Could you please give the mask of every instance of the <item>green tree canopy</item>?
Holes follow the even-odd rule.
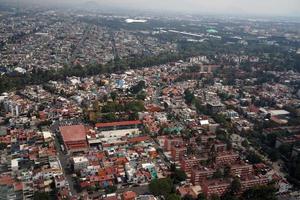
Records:
[[[0,150],[4,150],[7,146],[5,143],[0,143]]]
[[[137,85],[135,85],[130,88],[130,92],[134,94],[137,94],[143,90],[146,86],[146,85],[145,81],[139,81]]]
[[[185,172],[183,170],[179,169],[175,169],[174,174],[173,172],[173,177],[172,177],[174,181],[175,184],[179,183],[186,180],[187,176]]]
[[[112,100],[115,101],[117,97],[117,93],[115,92],[111,92],[110,97],[111,95]]]
[[[234,178],[234,179],[231,183],[229,190],[229,193],[233,195],[238,193],[239,192],[241,188],[241,184],[239,179],[238,178]]]
[[[188,89],[184,91],[184,98],[186,103],[188,104],[192,104],[192,102],[193,102],[195,98],[194,93],[193,93],[189,90]]]
[[[181,197],[178,195],[174,193],[170,194],[169,194],[166,199],[167,200],[181,200]]]
[[[35,192],[33,198],[35,200],[50,200],[50,197],[48,193],[44,192],[37,191],[39,192]]]
[[[246,159],[252,164],[256,164],[262,162],[262,160],[259,155],[258,156],[255,152],[251,151],[247,156]]]
[[[107,186],[105,189],[105,193],[108,194],[116,192],[117,188],[117,187],[113,185],[114,186]]]
[[[276,189],[271,185],[268,185],[264,186],[256,186],[245,191],[242,195],[242,200],[276,200],[276,195],[275,197]]]
[[[188,194],[186,195],[181,199],[184,200],[194,200],[196,199],[192,197],[194,196],[192,196]]]
[[[197,198],[197,200],[207,200],[207,198],[205,194],[204,193],[200,193]]]
[[[155,179],[150,182],[149,186],[149,190],[150,190],[152,194],[157,196],[162,195],[166,197],[172,192],[173,184],[171,179],[169,178],[164,178],[160,179]]]

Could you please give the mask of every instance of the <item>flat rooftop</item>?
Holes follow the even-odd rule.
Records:
[[[70,142],[77,141],[86,140],[86,130],[84,126],[85,125],[74,125],[70,126],[63,126],[59,127],[60,132],[62,136],[64,142]]]

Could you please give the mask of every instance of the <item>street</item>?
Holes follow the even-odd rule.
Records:
[[[72,175],[68,173],[66,173],[66,170],[68,162],[68,156],[63,152],[62,152],[59,141],[56,135],[55,138],[55,142],[56,148],[58,152],[58,157],[61,164],[62,169],[63,173],[66,178],[69,185],[69,186],[72,196],[76,196],[77,194],[77,192],[75,188],[74,187],[73,182]]]

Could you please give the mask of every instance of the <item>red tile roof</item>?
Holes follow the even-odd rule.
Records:
[[[23,184],[21,182],[17,182],[19,183],[14,184],[14,189],[15,191],[19,191],[23,190]]]
[[[123,200],[131,200],[135,199],[137,195],[136,194],[135,192],[131,191],[126,191],[124,192],[123,193]]]
[[[133,125],[137,125],[141,124],[141,121],[140,120],[137,120],[133,121],[124,121],[116,122],[100,123],[96,123],[96,125],[95,125],[97,128],[101,128],[115,126],[122,126]]]
[[[68,142],[79,141],[86,140],[86,131],[84,126],[82,125],[74,125],[70,126],[63,126],[59,128],[64,142]]]
[[[5,176],[7,175],[0,177],[0,185],[13,185],[14,181],[12,177],[10,176]]]

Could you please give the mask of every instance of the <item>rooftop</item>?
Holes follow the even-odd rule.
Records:
[[[114,126],[122,126],[133,125],[137,125],[141,124],[141,121],[140,120],[136,120],[134,121],[124,121],[116,122],[100,123],[96,123],[96,127],[99,128],[109,127]]]
[[[63,126],[59,128],[64,142],[70,142],[74,141],[85,140],[86,138],[86,131],[84,126],[82,125],[73,125],[71,126]]]

